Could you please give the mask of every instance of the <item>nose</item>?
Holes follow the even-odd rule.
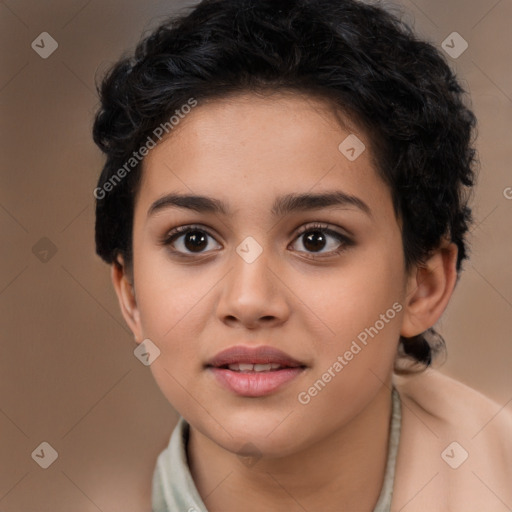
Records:
[[[287,299],[286,286],[278,276],[279,272],[270,267],[264,251],[255,261],[248,263],[236,253],[233,254],[233,266],[226,276],[217,308],[217,315],[220,320],[231,327],[240,326],[249,329],[256,329],[260,327],[267,327],[280,325],[286,321],[290,314],[290,309]]]

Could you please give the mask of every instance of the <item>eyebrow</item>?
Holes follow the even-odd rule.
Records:
[[[372,217],[372,213],[369,207],[364,201],[357,197],[341,191],[334,191],[326,193],[317,193],[319,194],[305,193],[299,194],[295,193],[287,194],[276,199],[270,213],[275,217],[280,217],[295,212],[307,211],[339,206],[345,207],[350,206],[355,207],[370,217]],[[157,212],[169,208],[182,208],[204,213],[221,214],[227,216],[232,215],[228,205],[222,201],[211,197],[199,195],[188,195],[172,193],[164,196],[158,199],[152,204],[148,210],[147,217],[153,215]]]

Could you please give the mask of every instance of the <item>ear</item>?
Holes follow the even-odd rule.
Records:
[[[140,315],[138,310],[132,276],[123,259],[119,254],[116,261],[112,264],[111,271],[111,277],[118,299],[121,311],[123,316],[134,336],[136,342],[139,343],[144,339],[140,321]]]
[[[457,279],[456,265],[458,249],[456,244],[444,240],[425,263],[417,266],[410,274],[407,285],[407,293],[405,303],[405,312],[400,334],[407,339],[422,333],[434,325],[442,315],[452,295]]]

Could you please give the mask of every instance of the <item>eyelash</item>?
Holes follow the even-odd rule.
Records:
[[[305,226],[295,235],[294,242],[306,233],[314,231],[320,231],[325,234],[333,237],[342,243],[338,249],[325,253],[308,253],[310,259],[320,259],[339,254],[355,244],[350,238],[334,230],[330,229],[328,225],[320,223],[313,223],[313,224]],[[211,238],[216,239],[207,229],[199,225],[188,225],[186,226],[180,226],[175,228],[166,234],[160,242],[163,246],[169,246],[179,238],[189,232],[198,231],[205,233]],[[205,253],[184,253],[174,249],[170,249],[172,253],[180,257],[187,258],[201,255]]]

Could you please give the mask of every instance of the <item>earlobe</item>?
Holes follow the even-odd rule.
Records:
[[[122,256],[118,256],[117,261],[112,264],[111,269],[111,278],[119,303],[122,314],[125,320],[133,334],[136,342],[142,341],[143,337],[140,322],[140,317],[138,308],[132,279],[127,270],[127,267]]]
[[[458,249],[454,243],[444,242],[439,248],[435,250],[425,263],[417,266],[415,271],[410,275],[407,287],[407,295],[405,301],[405,312],[400,335],[408,339],[424,332],[435,324],[441,316],[448,304],[453,292],[457,278],[456,266]]]

